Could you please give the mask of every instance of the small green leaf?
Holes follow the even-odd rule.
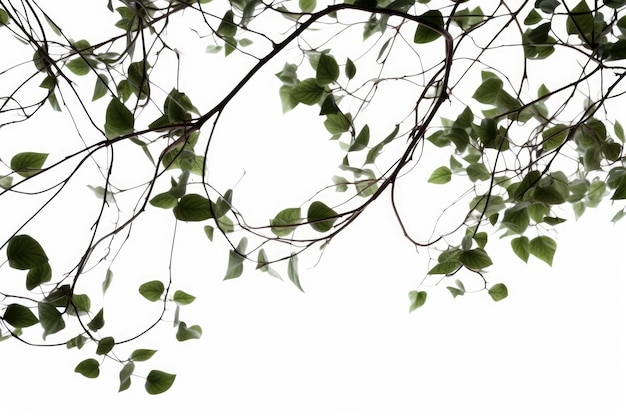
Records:
[[[149,201],[150,204],[154,206],[159,208],[168,209],[176,207],[178,203],[178,199],[173,196],[168,192],[158,194]]]
[[[326,54],[322,54],[319,58],[316,71],[316,80],[318,84],[322,86],[327,85],[333,83],[338,79],[340,72],[339,67],[335,59],[330,55]],[[316,103],[319,99],[315,101]]]
[[[553,258],[556,251],[557,245],[554,239],[547,236],[538,236],[530,241],[530,253],[539,259],[545,262],[552,267]]]
[[[504,284],[500,283],[498,283],[491,287],[488,291],[489,294],[495,302],[502,300],[508,296],[508,292],[507,288]]]
[[[40,323],[44,330],[43,339],[48,335],[56,333],[60,331],[65,328],[65,322],[61,313],[57,309],[54,305],[48,302],[38,302],[38,314]]]
[[[456,296],[461,296],[465,294],[465,291],[455,287],[447,286],[446,288],[448,289],[453,297],[454,298],[458,297]]]
[[[224,280],[236,278],[240,276],[243,272],[243,263],[245,259],[244,255],[246,250],[247,244],[247,237],[242,237],[236,249],[238,250],[231,250],[229,254],[229,260],[226,274]]]
[[[165,289],[164,285],[161,281],[157,280],[146,282],[140,285],[139,289],[139,293],[145,298],[153,302],[159,300]]]
[[[146,379],[145,388],[148,393],[153,395],[162,393],[168,390],[173,384],[177,375],[167,373],[157,370],[151,370]]]
[[[113,139],[117,137],[129,134],[134,131],[134,118],[132,113],[118,98],[113,98],[107,106],[105,120],[105,134],[108,139]]]
[[[102,288],[103,294],[105,294],[109,287],[112,281],[113,277],[113,272],[109,269],[108,268],[105,277],[105,278],[102,284]]]
[[[72,72],[77,75],[82,76],[89,74],[91,68],[88,63],[84,58],[80,57],[72,60],[67,63],[67,68]]]
[[[521,236],[516,238],[512,239],[511,243],[512,249],[519,258],[525,262],[527,262],[530,254],[530,244],[529,239],[525,236]]]
[[[217,30],[217,34],[224,38],[231,38],[235,36],[237,32],[237,27],[234,23],[234,14],[232,10],[228,10],[223,17]]]
[[[485,78],[472,97],[473,98],[483,104],[495,104],[503,88],[503,83],[501,79],[496,76]]]
[[[323,203],[318,201],[312,203],[309,207],[307,215],[307,220],[313,229],[318,232],[324,233],[330,230],[337,219],[337,213],[332,209]]]
[[[30,309],[24,306],[17,304],[11,304],[5,308],[3,319],[12,326],[16,328],[24,328],[29,327],[38,323],[40,323],[36,316],[32,313]]]
[[[124,365],[119,374],[120,384],[118,392],[124,391],[130,387],[131,383],[131,377],[135,369],[135,365],[133,361],[129,361]]]
[[[72,304],[75,309],[79,312],[84,313],[89,312],[91,307],[91,302],[89,296],[85,294],[72,294]]]
[[[441,166],[434,171],[431,175],[428,180],[429,183],[438,184],[445,184],[451,181],[451,176],[452,172],[445,166]]]
[[[299,6],[302,12],[306,13],[310,13],[311,12],[315,9],[316,5],[316,0],[299,0]]]
[[[81,349],[84,346],[86,339],[87,341],[86,337],[81,334],[71,339],[66,342],[66,347],[69,349],[76,347],[77,349]]]
[[[366,148],[369,142],[370,134],[369,126],[366,124],[359,133],[347,151],[350,152],[359,151]]]
[[[97,378],[100,372],[99,368],[99,364],[97,360],[91,358],[82,361],[77,365],[74,371],[88,378]]]
[[[101,308],[91,321],[87,324],[87,326],[90,330],[95,332],[103,327],[105,323],[103,313],[103,309]]]
[[[298,259],[296,254],[292,253],[288,263],[288,277],[292,282],[300,291],[304,292],[303,288],[302,288],[299,280],[298,265]]]
[[[566,23],[567,35],[578,34],[585,38],[588,41],[594,41],[590,37],[594,28],[594,19],[586,0],[581,0],[576,6],[569,11]]]
[[[271,230],[275,235],[280,237],[288,235],[294,231],[297,226],[301,221],[301,208],[288,208],[279,212],[274,218],[270,220]]]
[[[149,360],[157,351],[158,350],[142,349],[136,349],[131,354],[129,359],[133,361],[138,362]]]
[[[349,58],[347,58],[345,68],[345,74],[348,79],[352,79],[355,77],[357,69],[353,61]]]
[[[201,326],[195,325],[188,327],[182,320],[179,324],[178,329],[176,335],[176,339],[181,342],[192,339],[197,339],[201,338],[202,332]]]
[[[9,18],[8,14],[4,9],[0,9],[0,26],[5,25],[7,25],[9,22]]]
[[[213,241],[214,229],[212,226],[208,225],[206,227],[205,225],[203,229],[205,233],[205,234],[210,241]]]
[[[409,312],[411,312],[421,307],[425,304],[427,297],[427,293],[424,291],[410,291],[409,293],[409,297],[410,303]]]
[[[92,97],[92,101],[95,101],[103,97],[108,91],[108,81],[109,83],[108,77],[104,74],[98,74],[94,88],[94,91]]]
[[[112,350],[115,345],[115,342],[113,337],[103,337],[98,343],[97,349],[96,350],[96,354],[99,355],[104,355],[108,353]]]

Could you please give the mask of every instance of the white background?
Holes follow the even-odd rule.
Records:
[[[510,297],[495,304],[485,292],[453,299],[443,286],[430,289],[427,305],[409,315],[407,292],[416,288],[428,267],[428,252],[417,253],[402,237],[384,196],[345,233],[335,239],[313,270],[314,261],[300,262],[304,295],[289,283],[251,272],[241,279],[222,282],[226,261],[224,252],[201,238],[178,252],[177,286],[199,297],[183,311],[185,321],[203,326],[203,339],[177,343],[172,329],[166,322],[134,347],[118,347],[121,358],[137,347],[160,349],[153,359],[136,367],[138,376],[155,367],[179,375],[171,391],[156,397],[146,395],[139,376],[128,391],[116,394],[118,366],[105,361],[100,378],[91,381],[71,371],[79,360],[94,356],[91,345],[80,351],[57,348],[33,348],[11,341],[0,344],[0,401],[5,411],[45,411],[60,416],[72,410],[98,415],[108,411],[188,412],[192,415],[247,415],[274,416],[415,415],[428,410],[424,415],[615,415],[626,406],[623,393],[626,388],[623,265],[625,226],[608,222],[617,208],[605,206],[589,212],[577,223],[572,218],[559,228],[557,255],[552,268],[532,258],[527,266],[510,252],[507,239],[489,236],[495,265],[489,268],[488,281],[507,283]],[[120,291],[124,279],[134,279],[130,287],[155,277],[149,264],[163,261],[149,252],[136,266],[137,277],[117,273],[110,291]],[[424,228],[430,231],[439,209],[417,200],[415,219],[424,218]],[[447,186],[428,186],[424,175],[415,198],[439,195]],[[268,134],[284,137],[279,132],[299,132],[293,115],[282,126],[270,126]],[[230,185],[241,177],[242,170],[255,171],[247,163],[230,161]],[[300,164],[337,166],[335,160],[328,162],[323,151],[318,149],[319,164],[307,147],[308,158]],[[131,304],[109,323],[131,321],[137,309]],[[251,187],[246,195],[254,205],[266,198],[265,190]],[[248,126],[257,136],[263,118],[239,108],[250,117]],[[289,179],[302,186],[312,171],[303,167]],[[163,225],[149,225],[154,240],[160,240]],[[310,142],[317,139],[312,133],[289,139]],[[147,302],[134,293],[134,301],[145,307]],[[324,180],[336,172],[320,170]],[[246,190],[246,180],[234,191]],[[443,163],[432,162],[425,172]],[[281,106],[274,94],[276,113]],[[274,93],[278,84],[269,86]]]

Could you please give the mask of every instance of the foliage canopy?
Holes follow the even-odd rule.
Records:
[[[427,249],[432,263],[409,293],[410,312],[426,304],[428,283],[443,283],[454,298],[472,292],[486,292],[495,302],[508,297],[506,283],[489,282],[483,273],[494,263],[488,249],[496,233],[524,263],[533,257],[551,265],[558,246],[552,232],[571,215],[576,218],[605,200],[626,200],[626,167],[623,154],[624,130],[617,118],[626,76],[626,0],[529,1],[369,0],[324,3],[313,0],[264,2],[260,0],[111,0],[87,7],[98,14],[86,18],[104,22],[102,31],[78,33],[60,23],[68,7],[49,2],[0,0],[0,43],[4,59],[0,71],[0,127],[3,132],[0,205],[19,214],[6,217],[1,242],[4,275],[20,276],[21,287],[0,284],[0,339],[15,338],[29,344],[63,345],[93,352],[74,369],[86,378],[97,378],[105,358],[120,364],[120,391],[130,388],[136,365],[150,359],[157,351],[138,347],[127,359],[116,356],[116,346],[135,341],[169,315],[179,342],[202,337],[202,327],[181,320],[181,309],[196,299],[182,289],[173,265],[177,228],[191,222],[209,240],[225,241],[224,280],[239,278],[250,265],[277,278],[285,275],[301,292],[306,286],[298,271],[299,258],[309,247],[332,250],[331,239],[349,226],[373,201],[385,196],[409,245]],[[253,123],[236,109],[250,84],[261,79],[277,91],[256,106],[281,106],[284,113],[297,113],[333,143],[336,171],[324,173],[328,181],[316,190],[303,190],[306,200],[256,202],[255,209],[272,211],[265,218],[246,212],[237,186],[224,186],[212,161],[235,160],[238,155],[220,155],[220,142],[232,126],[229,111],[239,115],[239,121]],[[136,287],[143,300],[132,308],[159,306],[156,320],[129,337],[108,326],[105,319],[116,306],[107,294],[114,276],[130,274],[115,268],[126,255],[163,266],[163,278],[140,282]],[[416,184],[442,187],[436,197],[420,194],[425,202],[440,203],[448,186],[453,201],[428,236],[398,201],[413,170],[419,170],[426,157],[442,162]],[[171,253],[158,260],[144,248],[128,242],[152,240],[143,227],[144,220],[172,224]],[[72,121],[75,131],[55,131],[54,150],[44,141],[22,137],[52,109]],[[146,376],[145,390],[152,395],[168,391],[176,375],[153,368]],[[83,197],[75,182],[98,197],[62,209],[62,219],[51,209]],[[213,80],[197,75],[222,63],[227,70]],[[64,245],[72,264],[56,261],[53,249]],[[305,158],[297,148],[277,150],[287,159]],[[61,241],[46,229],[54,225],[63,231]],[[611,220],[618,221],[626,214],[623,204]],[[204,86],[214,80],[209,98]],[[7,142],[11,134],[25,140]],[[36,342],[39,332],[43,328],[43,343]]]

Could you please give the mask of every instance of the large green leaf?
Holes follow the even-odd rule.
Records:
[[[65,322],[62,315],[53,304],[44,301],[38,303],[38,312],[40,323],[44,330],[43,336],[44,338],[48,335],[56,333],[64,329],[65,327]]]
[[[463,251],[460,255],[459,259],[463,265],[467,268],[474,270],[480,270],[492,265],[492,261],[484,249],[480,248]]]
[[[174,207],[173,211],[176,218],[181,221],[202,221],[213,217],[210,200],[198,194],[187,194],[181,198],[176,207]]]
[[[451,179],[452,173],[449,168],[445,166],[442,166],[434,170],[428,180],[429,183],[438,184],[444,184],[448,183]]]
[[[98,345],[96,350],[96,354],[100,355],[104,355],[108,353],[112,350],[115,345],[115,342],[113,337],[108,336],[101,339],[98,343]]]
[[[502,283],[498,283],[489,288],[488,292],[494,301],[499,301],[507,297],[508,295],[508,291],[507,287],[503,284]]]
[[[174,294],[172,299],[176,304],[181,305],[186,305],[190,304],[194,301],[196,297],[189,294],[183,291],[179,290],[176,290]]]
[[[418,17],[426,23],[419,23],[414,36],[414,42],[420,44],[429,43],[439,38],[442,34],[430,28],[433,27],[443,30],[444,24],[442,13],[438,10],[430,10]]]
[[[243,263],[245,259],[244,255],[246,251],[247,245],[247,238],[243,237],[240,241],[236,249],[229,252],[229,258],[227,270],[224,279],[225,280],[236,278],[240,276],[243,272]]]
[[[330,55],[326,54],[322,54],[319,58],[316,71],[316,80],[318,84],[322,86],[333,83],[338,79],[340,72],[339,67],[335,59]]]
[[[145,298],[153,302],[159,300],[165,289],[163,282],[156,280],[146,282],[140,285],[139,290],[140,294]]]
[[[319,102],[322,97],[324,93],[324,87],[319,84],[316,80],[312,78],[308,78],[298,83],[291,88],[291,96],[297,101],[304,104],[309,105],[313,105]]]
[[[76,367],[74,371],[88,378],[97,378],[100,373],[99,366],[99,362],[94,359],[90,358],[80,362]]]
[[[97,331],[103,327],[105,323],[103,312],[103,308],[101,308],[98,312],[93,318],[87,325],[88,328],[92,331]]]
[[[50,265],[47,261],[37,266],[31,267],[27,273],[26,282],[26,287],[28,290],[32,290],[37,287],[43,283],[50,281],[52,277],[52,273]]]
[[[162,393],[168,390],[173,384],[177,375],[167,373],[157,370],[151,370],[146,379],[145,388],[148,393],[153,395]]]
[[[136,362],[145,361],[149,359],[157,352],[156,350],[146,349],[135,349],[131,354],[129,358],[131,360]]]
[[[36,316],[32,313],[30,309],[26,307],[19,304],[11,304],[7,306],[4,312],[3,319],[12,326],[16,328],[26,328],[38,323],[39,321]]]
[[[135,369],[135,365],[133,361],[129,361],[124,365],[119,374],[120,384],[118,392],[124,391],[130,387],[131,383],[131,377]]]
[[[275,235],[280,237],[288,235],[294,231],[297,225],[301,223],[301,208],[288,208],[279,212],[274,218],[270,220],[271,230]]]
[[[178,326],[178,329],[176,335],[176,339],[179,341],[183,341],[193,339],[197,339],[201,338],[202,334],[202,328],[198,325],[193,325],[189,327],[183,322],[181,321]]]
[[[525,236],[521,236],[516,238],[512,239],[511,243],[512,249],[517,256],[525,262],[527,262],[530,254],[530,246],[529,239]]]
[[[13,156],[10,162],[11,169],[21,176],[24,177],[29,177],[41,171],[41,169],[49,154],[45,153],[27,152],[19,153]]]
[[[118,98],[113,98],[107,106],[105,120],[105,133],[107,138],[111,139],[132,133],[134,130],[134,118],[132,113]]]
[[[547,236],[538,236],[530,241],[530,253],[539,259],[542,260],[551,266],[552,264],[553,258],[556,251],[557,245],[555,240]]]
[[[307,220],[312,228],[316,231],[324,233],[330,230],[337,219],[337,213],[332,209],[322,202],[316,201],[309,206],[307,216]]]
[[[296,254],[292,253],[289,259],[288,264],[288,277],[292,282],[300,291],[305,292],[301,286],[299,278],[298,265],[298,259]]]
[[[586,38],[587,41],[594,41],[590,38],[591,34],[594,29],[594,19],[586,0],[581,0],[575,7],[570,10],[566,22],[566,29],[568,34],[578,34]]]
[[[427,297],[427,293],[424,291],[412,291],[410,292],[409,293],[409,297],[410,303],[409,312],[411,312],[421,307],[425,304]]]
[[[7,257],[9,262],[9,266],[15,269],[24,270],[36,267],[48,262],[48,258],[40,244],[35,239],[28,235],[17,235],[11,238],[7,246]]]

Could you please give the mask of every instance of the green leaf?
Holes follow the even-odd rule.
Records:
[[[138,362],[145,361],[149,360],[157,351],[158,350],[142,349],[135,349],[131,354],[129,359],[132,361]]]
[[[623,128],[619,121],[615,121],[614,126],[614,130],[615,134],[619,140],[623,142],[626,141],[626,136]]]
[[[311,12],[315,9],[316,5],[316,0],[299,0],[299,6],[302,12],[306,13],[310,13]]]
[[[538,236],[530,241],[530,253],[539,259],[545,262],[552,267],[553,258],[556,251],[557,245],[555,241],[551,238],[547,236]]]
[[[173,384],[177,375],[167,373],[157,370],[151,370],[146,379],[145,388],[148,393],[153,395],[162,393],[168,390]]]
[[[594,19],[586,0],[581,0],[568,14],[566,22],[567,35],[578,34],[585,38],[585,40],[590,42],[594,40],[589,37],[594,29]]]
[[[43,283],[50,281],[52,277],[52,273],[51,268],[48,262],[46,262],[37,266],[31,267],[27,274],[26,283],[26,287],[29,291],[34,289]]]
[[[173,301],[177,303],[179,305],[187,305],[192,303],[196,298],[196,297],[189,294],[183,291],[179,290],[178,290],[174,293],[173,297]]]
[[[318,232],[324,233],[330,230],[337,219],[337,213],[332,209],[323,203],[318,201],[315,201],[308,207],[307,220],[313,229]]]
[[[409,293],[409,297],[410,303],[409,312],[411,312],[421,307],[425,304],[427,297],[427,293],[424,291],[410,291]]]
[[[291,96],[298,102],[308,105],[313,105],[319,102],[323,95],[325,90],[323,86],[319,85],[316,79],[308,78],[298,83],[291,88]]]
[[[502,225],[506,227],[513,232],[519,234],[523,233],[529,225],[530,220],[527,203],[520,203],[513,207],[505,210],[503,219],[502,220]]]
[[[91,321],[87,324],[87,326],[90,330],[95,332],[103,327],[105,323],[103,313],[103,309],[101,308]]]
[[[489,294],[495,302],[502,300],[508,296],[508,292],[507,288],[504,284],[500,283],[498,283],[491,287],[488,291]]]
[[[54,305],[48,302],[38,302],[38,314],[40,323],[44,330],[43,337],[45,339],[47,335],[53,334],[58,332],[65,328],[65,322],[61,313],[57,309]]]
[[[0,26],[5,25],[7,25],[9,22],[9,18],[8,14],[4,9],[0,9]]]
[[[476,270],[480,270],[485,268],[489,266],[493,263],[488,255],[485,250],[481,248],[476,248],[478,249],[474,249],[463,251],[460,256],[459,259],[464,266],[469,269]]]
[[[131,92],[141,99],[147,98],[150,94],[150,86],[148,73],[148,69],[150,68],[149,64],[144,61],[140,61],[138,62],[134,62],[129,65],[128,72],[128,81]]]
[[[446,275],[450,274],[456,271],[462,266],[461,262],[455,261],[450,261],[448,262],[442,262],[438,264],[429,271],[428,274],[433,275],[441,274]]]
[[[156,207],[166,209],[175,208],[178,204],[178,199],[173,196],[168,192],[158,194],[149,201],[150,204]]]
[[[537,0],[535,3],[535,8],[538,8],[543,12],[547,14],[553,14],[555,9],[561,3],[557,0]]]
[[[131,377],[135,369],[135,365],[133,361],[129,361],[124,365],[119,374],[120,384],[118,392],[124,391],[130,387],[131,383]]]
[[[428,25],[421,23],[418,24],[414,37],[414,43],[423,44],[431,42],[439,38],[442,35],[429,27],[433,27],[443,30],[444,25],[442,13],[438,10],[430,10],[419,16],[420,20],[425,21]]]
[[[469,177],[472,182],[481,181],[486,181],[491,179],[491,174],[489,170],[488,170],[483,163],[472,163],[467,167],[466,171]]]
[[[36,267],[48,262],[48,258],[40,244],[29,235],[17,235],[11,238],[7,246],[7,257],[9,261],[9,267],[20,270],[24,270]]]
[[[242,254],[245,254],[247,246],[247,237],[242,237],[236,249],[237,250],[231,250],[229,254],[229,260],[226,274],[224,280],[232,279],[241,276],[243,269],[243,263],[246,257]]]
[[[449,290],[453,297],[454,298],[458,297],[456,296],[461,296],[465,294],[465,292],[455,287],[447,286],[446,288]]]
[[[77,365],[74,371],[88,378],[97,378],[100,372],[99,368],[99,364],[97,360],[91,358],[82,361]]]
[[[275,235],[280,237],[288,235],[292,233],[301,221],[301,208],[288,208],[279,212],[274,218],[270,220],[271,230]]]
[[[10,164],[11,169],[21,176],[27,178],[41,171],[41,169],[49,154],[45,153],[27,152],[17,154],[11,159]]]
[[[557,148],[564,142],[567,137],[569,132],[569,128],[561,123],[547,129],[542,132],[543,144],[543,151],[549,151]]]
[[[434,171],[431,175],[428,180],[429,183],[438,184],[445,184],[451,181],[451,172],[449,168],[445,166],[441,166]]]
[[[72,305],[77,312],[86,313],[90,311],[91,307],[91,302],[89,296],[85,294],[72,294]]]
[[[26,328],[39,323],[39,319],[32,313],[30,309],[24,306],[17,304],[11,304],[5,308],[3,319],[12,326],[16,328]]]
[[[134,130],[134,118],[132,113],[118,98],[113,98],[107,106],[105,120],[105,134],[108,139],[112,139],[132,133]]]
[[[164,285],[161,281],[157,280],[146,282],[140,285],[139,289],[139,293],[145,298],[153,302],[159,300],[165,289]]]
[[[80,57],[72,60],[68,62],[66,66],[70,71],[79,76],[83,76],[88,74],[91,70],[91,68],[87,61],[84,58]]]
[[[104,355],[108,353],[112,350],[115,345],[115,342],[113,337],[103,337],[98,343],[97,349],[96,350],[96,354],[99,355]]]
[[[479,102],[483,104],[495,104],[503,88],[503,83],[501,79],[496,76],[494,76],[485,79],[478,88],[472,97]]]
[[[175,218],[181,221],[202,221],[213,217],[210,202],[207,198],[197,194],[187,194],[182,197],[173,211]]]
[[[200,326],[196,325],[189,327],[184,322],[180,321],[176,335],[176,339],[181,342],[187,340],[193,339],[197,339],[201,338],[202,330]]]
[[[269,266],[269,262],[265,253],[264,249],[260,249],[259,253],[258,251],[257,265],[256,269],[263,271],[261,272],[266,272],[270,275],[274,277],[282,280],[282,277],[274,269]]]
[[[235,36],[237,32],[237,27],[234,23],[234,14],[232,10],[228,10],[223,17],[217,30],[217,34],[224,38],[231,38]]]
[[[291,281],[300,291],[305,292],[301,286],[299,278],[298,267],[298,259],[296,254],[292,253],[289,259],[288,264],[288,276]]]
[[[322,54],[319,58],[316,71],[316,80],[318,84],[322,86],[330,84],[336,82],[339,76],[340,72],[339,67],[335,59],[330,55],[326,54]]]
[[[512,249],[517,256],[525,262],[527,262],[530,254],[530,246],[529,239],[525,236],[521,236],[516,238],[512,239],[511,244]]]
[[[80,349],[84,346],[86,339],[87,341],[86,337],[81,334],[67,341],[66,344],[67,349],[72,349],[70,348],[77,347],[75,348]]]
[[[94,88],[94,91],[92,97],[92,101],[95,101],[103,97],[108,91],[108,81],[109,83],[108,77],[104,74],[98,74]]]
[[[357,70],[355,65],[353,61],[349,58],[347,58],[345,68],[344,67],[346,77],[349,79],[353,79],[355,77]]]
[[[366,124],[359,133],[354,141],[349,148],[347,152],[359,151],[366,148],[369,142],[370,134],[369,126]]]
[[[102,286],[102,290],[103,294],[105,294],[109,287],[112,281],[113,277],[113,272],[109,269],[107,269],[107,270],[104,281],[103,280]]]

